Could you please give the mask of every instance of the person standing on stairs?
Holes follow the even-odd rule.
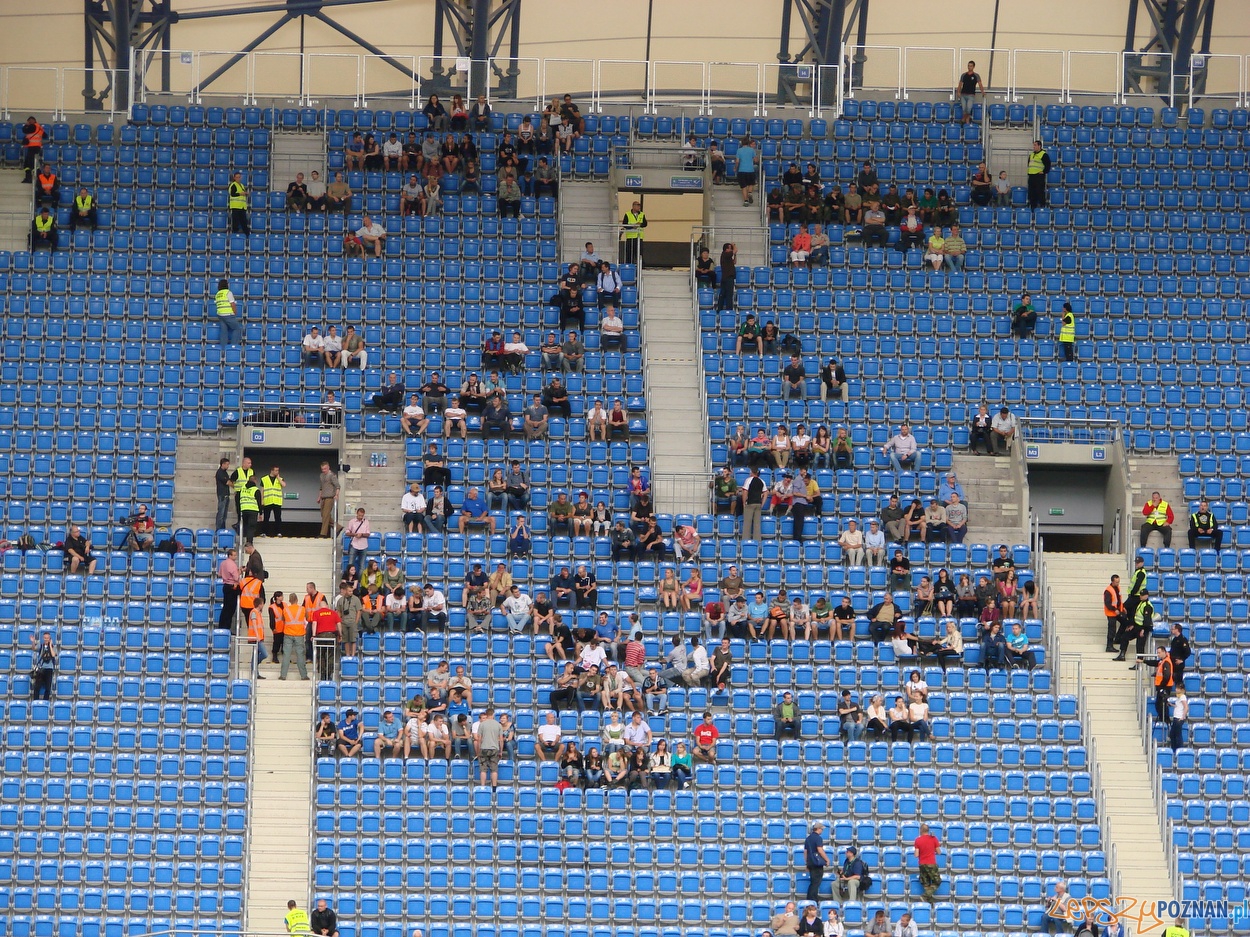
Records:
[[[286,680],[293,659],[303,681],[308,679],[306,656],[306,636],[308,624],[307,613],[298,596],[293,592],[288,595],[284,611],[282,656],[279,680]]]
[[[1186,662],[1193,652],[1189,641],[1184,635],[1182,625],[1174,622],[1170,630],[1172,635],[1168,653],[1172,663],[1174,686],[1179,690],[1183,690],[1183,682]]]
[[[1172,695],[1175,681],[1173,665],[1167,647],[1160,644],[1157,649],[1155,681],[1155,710],[1157,722],[1168,724],[1169,708],[1169,702]]]
[[[236,609],[239,600],[241,581],[240,571],[237,562],[237,551],[232,548],[226,551],[225,557],[219,565],[218,575],[222,583],[222,605],[219,617],[218,628],[229,630],[233,627]]]
[[[22,128],[23,165],[24,173],[23,184],[32,184],[35,165],[42,157],[43,142],[46,131],[34,116],[30,116]]]
[[[239,233],[250,236],[250,228],[248,210],[247,188],[242,181],[242,173],[236,170],[232,175],[228,188],[228,206],[230,218],[230,227],[231,233]]]
[[[264,526],[264,536],[269,537],[281,537],[282,511],[284,497],[285,481],[281,474],[278,466],[273,466],[268,474],[260,479],[260,485],[262,492],[262,522]]]
[[[1120,576],[1112,575],[1108,586],[1104,591],[1104,612],[1107,622],[1106,643],[1105,652],[1113,652],[1116,637],[1122,625],[1124,613],[1124,605],[1120,589]]]
[[[735,302],[736,272],[736,244],[728,241],[723,246],[720,258],[720,285],[717,306],[717,311],[733,311]]]
[[[622,263],[642,265],[642,246],[648,222],[640,201],[636,199],[632,204],[631,209],[625,213],[621,223],[625,226],[622,234],[624,239]]]
[[[1140,595],[1140,599],[1133,612],[1130,626],[1123,631],[1120,637],[1120,650],[1119,655],[1113,659],[1119,661],[1125,661],[1127,648],[1130,640],[1136,639],[1136,656],[1144,654],[1147,642],[1152,633],[1154,608],[1147,591],[1143,591]],[[1134,664],[1132,669],[1136,669],[1138,664]]]
[[[1059,348],[1064,360],[1073,363],[1076,359],[1075,347],[1076,335],[1075,316],[1071,303],[1065,302],[1062,308],[1061,323],[1058,338]]]
[[[227,515],[231,494],[231,474],[229,470],[230,458],[222,457],[219,462],[219,467],[215,474],[215,480],[217,503],[215,521],[215,530],[221,530],[227,528]]]
[[[329,461],[322,461],[320,468],[318,502],[321,518],[321,524],[319,536],[324,538],[333,536],[332,529],[337,523],[335,515],[335,506],[340,490],[340,484],[336,474],[332,472]]]
[[[236,524],[241,521],[240,494],[246,482],[252,478],[254,474],[250,457],[244,456],[239,467],[229,474],[229,478],[234,494],[234,503],[236,510]],[[223,460],[227,465],[229,460]]]
[[[737,150],[737,181],[741,191],[744,206],[754,204],[753,197],[757,179],[756,168],[756,151],[749,136],[743,138]]]

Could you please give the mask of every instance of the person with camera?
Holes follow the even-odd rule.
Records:
[[[129,552],[146,551],[151,552],[155,545],[154,528],[154,520],[148,515],[146,505],[140,505],[136,513],[127,519],[126,523],[130,528],[125,541],[125,547]]]

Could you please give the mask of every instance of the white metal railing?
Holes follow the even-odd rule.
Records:
[[[840,61],[850,66],[849,76],[842,75],[844,64],[523,57],[474,62],[454,56],[328,52],[197,50],[133,51],[128,86],[124,69],[14,65],[0,67],[0,110],[7,119],[33,111],[58,119],[70,114],[125,112],[124,102],[179,101],[195,105],[218,98],[251,105],[263,102],[305,106],[334,103],[359,107],[386,104],[417,109],[431,91],[487,95],[490,101],[511,101],[536,109],[567,90],[582,97],[586,113],[602,112],[605,104],[639,105],[645,114],[678,105],[706,116],[732,107],[765,117],[772,111],[820,117],[841,115],[843,98],[882,96],[904,101],[917,93],[955,99],[954,81],[967,59],[994,61],[996,80],[986,88],[989,98],[1014,102],[1039,94],[1062,104],[1094,98],[1123,103],[1158,98],[1175,107],[1178,98],[1191,106],[1207,99],[1235,108],[1250,102],[1250,56],[1224,53],[1193,56],[1178,72],[1172,55],[1158,52],[869,45],[844,44]],[[1148,83],[1140,92],[1124,80],[1127,66],[1149,68]]]
[[[1152,794],[1163,841],[1166,864],[1173,896],[1179,895],[1184,884],[1179,865],[1179,851],[1175,844],[1174,824],[1167,812],[1167,798],[1163,788],[1163,770],[1159,763],[1158,755],[1160,744],[1154,733],[1152,708],[1149,679],[1151,671],[1144,667],[1138,667],[1135,673],[1134,691],[1136,698],[1136,709],[1143,746],[1145,750]],[[1165,722],[1165,735],[1168,726]]]
[[[258,665],[255,648],[247,639],[246,625],[239,635],[236,621],[236,635],[232,640],[232,654],[234,658],[231,669],[236,679],[247,679],[251,684],[248,700],[248,726],[256,726],[257,671]],[[254,767],[255,761],[254,734],[249,732],[248,743],[247,779],[248,802],[252,810],[256,809],[257,802],[254,790]],[[253,825],[249,822],[249,840],[244,862],[244,883],[250,881],[252,849],[251,832]],[[243,928],[246,932],[248,924],[248,909],[245,900],[243,910]]]

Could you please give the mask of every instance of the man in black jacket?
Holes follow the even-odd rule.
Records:
[[[315,907],[310,916],[310,932],[317,937],[339,937],[337,926],[337,918],[335,913],[328,905],[325,899],[318,899]]]
[[[392,372],[389,377],[389,382],[379,393],[374,395],[372,402],[375,408],[388,411],[398,411],[402,409],[405,389],[404,383],[400,381],[397,372]]]
[[[1171,628],[1172,636],[1169,648],[1169,656],[1172,662],[1174,686],[1179,689],[1183,687],[1183,680],[1186,662],[1192,652],[1190,643],[1183,633],[1182,626],[1175,622]]]
[[[1197,511],[1191,514],[1188,532],[1188,541],[1191,549],[1195,549],[1197,540],[1201,538],[1209,539],[1213,547],[1217,551],[1221,549],[1223,534],[1206,500],[1200,500]]]

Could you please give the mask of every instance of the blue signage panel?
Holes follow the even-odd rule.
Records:
[[[643,178],[641,174],[628,174],[624,176],[624,186],[627,188],[641,188],[643,184]]]
[[[1040,457],[1040,449],[1038,445],[1034,444],[1026,445],[1026,452],[1025,454],[1027,459],[1036,459]]]
[[[265,441],[265,431],[262,429],[252,429],[251,440],[253,444],[263,444]]]
[[[703,188],[703,179],[702,175],[675,175],[670,178],[670,188],[676,190],[686,190],[701,191]]]

